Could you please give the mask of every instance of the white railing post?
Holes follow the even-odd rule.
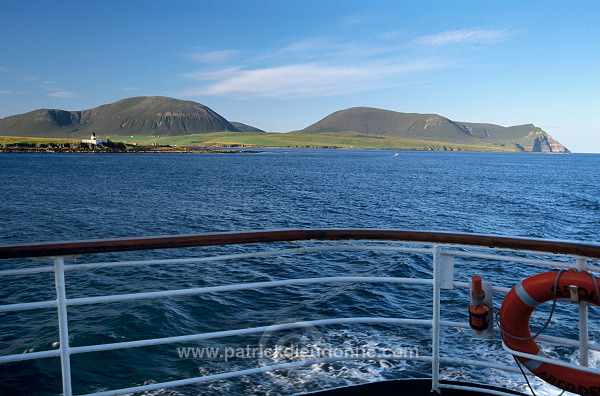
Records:
[[[442,254],[440,246],[433,246],[433,293],[432,300],[433,304],[432,325],[432,392],[439,392],[440,352],[440,329],[441,309],[440,305],[441,295],[442,271]]]
[[[54,260],[55,281],[57,297],[57,307],[59,323],[59,345],[61,364],[61,368],[63,388],[63,396],[72,396],[70,358],[69,335],[68,328],[67,311],[64,268],[64,257],[56,257]]]
[[[579,355],[580,365],[584,366],[588,366],[588,356],[589,342],[588,319],[588,304],[584,301],[580,301],[578,305],[579,333]],[[577,258],[576,263],[578,269],[583,270],[587,270],[587,260],[583,258]]]

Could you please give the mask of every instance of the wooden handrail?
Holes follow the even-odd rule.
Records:
[[[369,229],[283,229],[281,230],[260,230],[236,232],[192,234],[186,235],[158,236],[54,242],[47,242],[0,245],[0,259],[34,257],[79,255],[79,254],[190,247],[287,241],[318,240],[366,240],[399,241],[465,245],[535,251],[600,258],[600,244],[572,241],[512,237],[492,235],[435,231]]]

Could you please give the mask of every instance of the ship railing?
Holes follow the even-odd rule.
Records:
[[[431,363],[431,389],[435,391],[442,389],[473,390],[468,386],[440,382],[441,364],[454,364],[483,367],[521,373],[517,366],[473,359],[466,359],[442,354],[440,350],[441,327],[468,329],[468,323],[441,320],[441,291],[445,289],[468,288],[470,283],[454,280],[454,262],[456,257],[462,257],[600,272],[597,261],[600,256],[600,244],[445,232],[363,229],[312,229],[308,230],[275,230],[96,240],[0,245],[0,259],[43,257],[54,260],[52,266],[0,270],[0,277],[28,275],[53,271],[57,298],[52,300],[0,305],[0,312],[14,312],[44,308],[57,308],[59,341],[58,349],[0,356],[0,364],[59,356],[61,364],[63,395],[72,396],[71,355],[84,353],[212,339],[316,326],[351,324],[393,324],[431,327],[431,356],[400,355],[334,356],[295,361],[223,373],[99,392],[88,395],[114,395],[176,387],[322,363],[356,360],[405,360]],[[421,284],[432,288],[432,311],[430,319],[375,317],[355,317],[323,319],[231,330],[85,346],[70,346],[69,339],[70,332],[67,310],[72,306],[244,290],[250,290],[298,285],[344,283],[361,283]],[[184,263],[202,264],[219,261],[340,250],[391,251],[432,256],[432,277],[423,279],[395,277],[345,276],[278,280],[183,289],[75,298],[67,298],[65,277],[69,271],[128,266],[162,265]],[[90,263],[86,264],[65,264],[65,257],[87,254],[144,250],[277,242],[284,241],[380,241],[394,242],[388,246],[374,245],[338,245],[303,247],[204,257]],[[579,302],[579,339],[540,335],[536,339],[579,348],[580,365],[552,359],[552,363],[600,375],[600,369],[587,367],[589,350],[600,351],[600,345],[589,341],[588,316],[586,302]],[[480,392],[502,395],[509,394],[498,390],[476,388]],[[541,360],[540,356],[531,356],[504,347],[513,354]],[[510,288],[493,286],[493,293],[507,293]],[[535,254],[542,258],[532,258],[521,253]],[[494,332],[501,332],[496,325]]]

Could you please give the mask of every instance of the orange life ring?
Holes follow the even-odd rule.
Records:
[[[525,279],[510,290],[503,301],[500,312],[500,323],[502,330],[502,336],[506,345],[514,350],[543,357],[548,357],[532,338],[529,327],[530,316],[538,305],[555,298],[554,287],[556,281],[557,271],[538,274]],[[515,356],[528,370],[543,380],[563,390],[584,395],[600,395],[600,375],[530,359]],[[569,285],[577,286],[580,301],[585,301],[594,305],[600,305],[592,275],[585,271],[568,270],[561,272],[556,292],[556,299],[570,299]],[[597,283],[600,283],[600,278],[595,278]]]

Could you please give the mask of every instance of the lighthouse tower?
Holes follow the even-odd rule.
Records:
[[[90,137],[90,139],[84,139],[83,138],[82,143],[88,143],[96,145],[101,143],[105,143],[109,141],[106,139],[98,139],[95,133],[92,133]]]

